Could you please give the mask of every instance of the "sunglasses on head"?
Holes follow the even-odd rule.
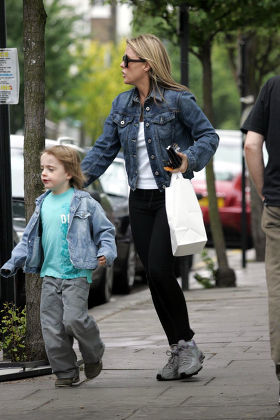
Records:
[[[130,58],[126,55],[125,54],[122,58],[123,61],[126,68],[128,67],[129,62],[146,62],[146,60],[139,58],[141,59],[132,59]]]

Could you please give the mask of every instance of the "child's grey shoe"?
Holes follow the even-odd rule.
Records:
[[[169,357],[167,364],[159,371],[156,377],[156,379],[160,381],[175,380],[180,378],[178,372],[178,348],[177,344],[175,344],[170,346],[171,351],[169,349],[166,353]]]
[[[92,379],[98,376],[100,373],[102,369],[102,361],[98,361],[97,363],[85,363],[84,366],[85,376],[86,374],[87,379]]]
[[[78,383],[80,380],[79,374],[79,370],[77,370],[77,374],[73,377],[69,378],[57,378],[55,382],[55,387],[71,387],[72,385],[73,384]]]
[[[181,379],[190,377],[197,374],[202,368],[202,364],[205,356],[203,354],[198,348],[194,340],[186,341],[181,339],[178,343],[178,374]]]

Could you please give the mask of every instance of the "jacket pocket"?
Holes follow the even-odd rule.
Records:
[[[78,210],[74,215],[72,224],[69,228],[71,233],[70,238],[71,238],[71,242],[76,253],[80,253],[82,248],[88,248],[90,242],[93,234],[92,229],[91,217],[91,213],[87,210]]]
[[[77,217],[81,219],[86,219],[90,216],[90,212],[86,211],[77,211],[74,216],[75,217]]]
[[[159,114],[155,116],[152,120],[152,121],[156,136],[159,142],[163,144],[164,147],[166,147],[172,143],[173,143],[175,129],[175,125],[176,117],[174,112],[164,112],[166,113]]]
[[[127,143],[129,138],[130,132],[131,134],[132,122],[134,117],[130,115],[121,114],[115,113],[113,116],[113,120],[114,122],[117,126],[118,133],[121,144],[124,150],[124,153],[128,151],[127,147]]]
[[[127,115],[115,113],[113,116],[113,119],[114,123],[118,125],[118,127],[123,128],[125,128],[128,124],[132,122],[133,118],[133,116],[129,115]]]
[[[175,127],[176,117],[174,112],[165,112],[155,116],[152,120],[155,138],[156,138],[157,153],[165,166],[167,161],[168,163],[169,158],[167,152],[165,148],[174,142],[175,134]]]

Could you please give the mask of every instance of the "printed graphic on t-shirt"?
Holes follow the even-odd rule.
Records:
[[[72,265],[69,252],[67,239],[67,235],[69,223],[70,209],[70,205],[66,202],[62,207],[62,211],[64,211],[64,213],[60,214],[60,218],[61,222],[60,228],[62,241],[61,248],[61,261],[63,269],[64,274],[77,274],[79,270],[78,270]]]
[[[61,214],[60,216],[61,220],[61,224],[60,229],[62,236],[62,237],[61,258],[63,267],[67,268],[69,264],[70,257],[68,248],[67,239],[66,240],[69,221],[69,206],[70,205],[66,204],[61,208],[65,209],[65,214]]]

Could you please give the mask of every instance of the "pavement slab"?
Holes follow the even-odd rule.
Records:
[[[236,270],[237,280],[237,288],[209,289],[202,289],[194,280],[192,271],[190,278],[191,289],[185,292],[192,328],[196,331],[195,339],[205,355],[204,367],[198,375],[188,379],[164,382],[156,380],[156,373],[166,362],[167,342],[153,307],[149,291],[145,290],[125,296],[115,298],[109,303],[89,310],[97,321],[106,347],[103,362],[104,369],[98,377],[87,382],[81,369],[81,382],[70,389],[54,389],[54,375],[0,383],[0,420],[58,420],[62,419],[79,420],[138,420],[142,419],[155,420],[168,420],[267,419],[280,419],[280,407],[278,403],[278,385],[270,355],[267,308],[267,296],[263,263],[250,262],[245,269],[240,268],[241,254],[235,251],[229,254],[230,266]],[[76,342],[75,349],[80,358]]]

